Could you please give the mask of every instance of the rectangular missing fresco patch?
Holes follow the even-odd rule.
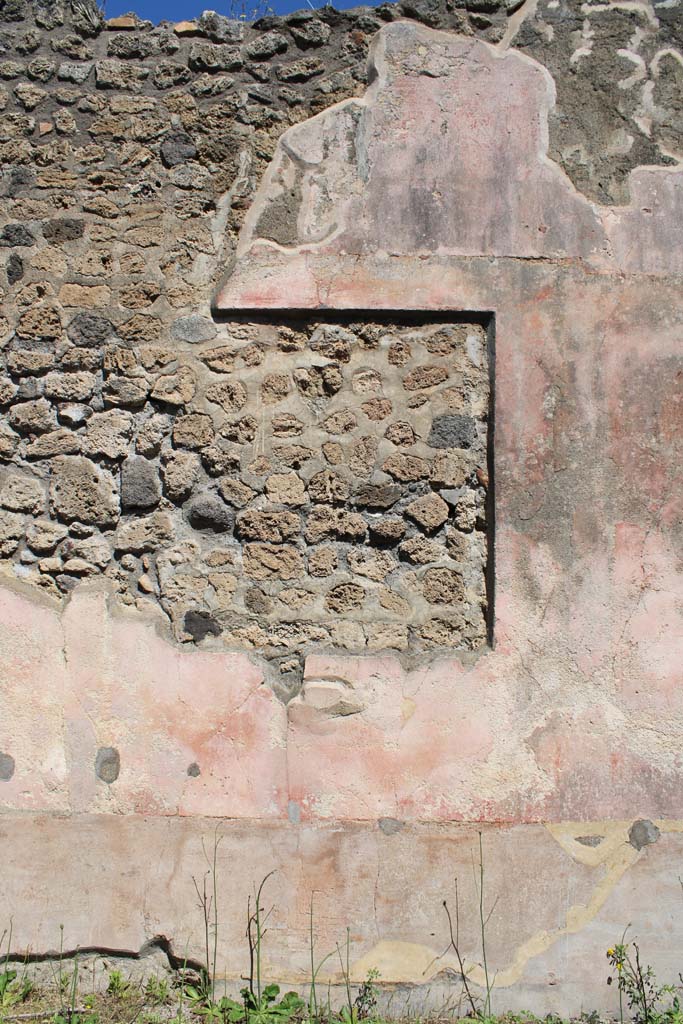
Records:
[[[413,655],[438,649],[477,650],[487,640],[487,562],[490,558],[488,471],[490,382],[487,328],[482,322],[350,315],[346,318],[212,324],[196,316],[179,320],[167,345],[112,335],[92,336],[102,319],[78,314],[67,328],[69,340],[56,355],[50,339],[35,342],[18,334],[5,356],[8,387],[17,390],[30,370],[40,382],[41,397],[24,400],[16,393],[5,417],[0,476],[2,555],[22,578],[56,594],[67,593],[84,578],[106,575],[126,605],[163,607],[179,641],[250,650],[276,662],[285,675],[312,649],[389,650]]]
[[[233,555],[234,588],[229,608],[216,608],[225,641],[272,652],[321,646],[357,651],[387,649],[413,653],[436,648],[477,649],[487,638],[487,454],[490,394],[487,333],[483,324],[471,322],[385,323],[364,322],[229,326],[244,338],[229,377],[207,388],[208,405],[224,414],[217,432],[236,447],[234,472],[219,479],[220,496],[235,508]],[[201,357],[216,370],[225,357],[221,346]]]

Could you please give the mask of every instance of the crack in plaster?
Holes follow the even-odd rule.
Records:
[[[2,958],[8,963],[35,964],[70,961],[77,958],[81,961],[87,956],[102,956],[115,959],[142,961],[160,952],[166,957],[170,969],[177,970],[188,968],[200,972],[203,968],[201,962],[185,955],[180,956],[174,952],[173,943],[165,936],[157,935],[142,944],[138,950],[98,945],[80,945],[64,950],[47,950],[43,952],[34,952],[27,950],[8,951]]]

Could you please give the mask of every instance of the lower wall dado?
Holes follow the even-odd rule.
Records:
[[[484,990],[478,893],[479,829],[454,823],[412,824],[388,817],[372,821],[333,821],[314,827],[294,823],[131,816],[86,816],[76,819],[25,813],[0,820],[0,843],[13,846],[12,862],[4,864],[5,911],[14,918],[16,948],[42,954],[59,949],[61,921],[66,955],[81,947],[85,972],[97,957],[111,967],[120,956],[126,969],[151,972],[203,961],[203,920],[192,878],[201,881],[217,840],[219,989],[237,993],[249,968],[245,929],[248,899],[268,872],[275,871],[263,890],[263,905],[270,913],[263,948],[263,978],[305,991],[310,980],[311,907],[316,964],[333,953],[317,979],[326,999],[344,1000],[338,945],[345,963],[348,928],[351,980],[360,984],[372,968],[380,972],[383,1005],[392,1014],[467,1011],[443,903],[455,914],[457,889],[461,949],[476,997]],[[617,992],[606,984],[608,966],[605,954],[632,921],[645,958],[667,976],[675,977],[682,934],[679,873],[683,847],[683,821],[637,820],[482,826],[485,896],[487,965],[494,982],[492,1004],[495,1011],[532,1009],[536,1012],[618,1011]]]

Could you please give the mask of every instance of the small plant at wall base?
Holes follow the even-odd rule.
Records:
[[[482,832],[478,832],[478,846],[479,852],[478,863],[473,860],[473,866],[478,903],[478,911],[482,961],[480,965],[485,979],[483,1003],[478,1007],[472,988],[469,976],[474,965],[467,964],[461,950],[460,933],[460,915],[458,879],[455,879],[455,909],[453,917],[446,898],[441,902],[447,919],[449,942],[443,952],[430,963],[429,967],[452,951],[456,958],[463,988],[462,995],[468,1008],[467,1016],[482,1022],[498,1019],[492,1013],[492,993],[496,978],[491,979],[489,972],[486,935],[489,923],[498,902],[496,897],[489,912],[485,913],[485,873]]]
[[[108,994],[120,999],[124,998],[129,994],[130,988],[130,984],[119,970],[112,970],[109,974],[107,989]]]
[[[624,1001],[630,1012],[630,1019],[639,1024],[683,1024],[683,1011],[680,1005],[679,992],[681,988],[669,984],[659,986],[654,972],[650,965],[644,965],[641,959],[640,947],[636,941],[626,942],[625,938],[627,929],[622,937],[621,942],[607,950],[607,958],[616,975],[608,976],[607,983],[612,985],[615,979],[619,992],[619,1003],[620,1019],[623,1024],[624,1018]],[[679,981],[683,988],[683,978],[679,972]]]
[[[202,877],[201,886],[194,877],[192,879],[203,919],[204,937],[205,967],[198,986],[193,987],[197,999],[208,1004],[215,1002],[215,983],[219,928],[218,905],[218,876],[217,865],[218,851],[222,838],[215,829],[213,839],[212,853],[208,854],[202,838],[202,851],[207,864],[207,869]]]
[[[10,969],[9,964],[13,926],[11,919],[9,928],[4,931],[0,937],[0,947],[7,938],[7,950],[3,968],[0,972],[0,1014],[8,1009],[26,1001],[33,989],[32,984],[25,975],[19,980],[16,970]]]
[[[350,929],[347,928],[346,935],[345,958],[338,944],[337,948],[346,994],[346,1003],[340,1011],[340,1017],[342,1024],[357,1024],[357,1021],[375,1019],[379,990],[376,983],[380,976],[380,972],[376,969],[371,969],[361,985],[355,998],[353,998],[350,977]]]
[[[254,895],[254,909],[252,913],[250,898],[247,908],[247,926],[246,933],[248,941],[250,966],[249,985],[241,990],[244,1003],[244,1019],[250,1024],[275,1024],[288,1019],[304,1010],[306,1004],[297,993],[292,991],[285,993],[279,1003],[280,987],[274,983],[262,987],[262,954],[263,940],[266,933],[265,925],[272,909],[265,913],[261,903],[263,891],[267,882],[276,873],[273,871],[265,876]]]
[[[70,981],[65,991],[65,985],[60,985],[60,996],[68,995],[68,1003],[63,1001],[58,1012],[53,1015],[53,1024],[98,1024],[97,1014],[88,1010],[84,1011],[78,1008],[79,955],[76,952]],[[61,974],[61,949],[60,952],[60,981],[67,977]]]

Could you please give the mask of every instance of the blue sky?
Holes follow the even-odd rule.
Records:
[[[303,7],[310,7],[305,0],[202,0],[145,0],[106,0],[105,11],[107,17],[113,17],[133,10],[141,17],[157,23],[163,20],[178,21],[196,17],[205,9],[214,9],[222,14],[231,15],[236,16],[244,9],[248,20],[255,10],[257,16],[265,12],[267,6],[272,13],[281,14],[290,13]],[[337,0],[334,5],[338,9],[347,9],[358,5],[361,0]],[[312,6],[316,8],[322,6],[321,0],[311,0]],[[366,0],[369,6],[377,6],[370,0]]]

